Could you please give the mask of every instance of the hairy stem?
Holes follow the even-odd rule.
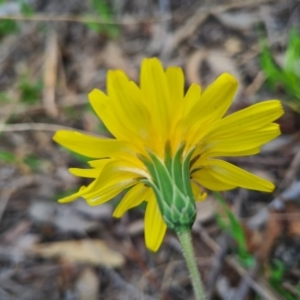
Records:
[[[181,229],[176,232],[180,242],[183,252],[184,257],[188,268],[193,287],[196,300],[205,300],[206,296],[203,284],[200,275],[194,253],[194,251],[191,238],[191,234],[189,229]]]

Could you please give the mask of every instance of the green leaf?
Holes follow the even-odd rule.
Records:
[[[100,33],[102,30],[103,26],[101,24],[94,22],[85,22],[85,25],[90,29],[93,31]]]
[[[275,265],[271,268],[270,278],[269,279],[273,281],[280,282],[282,279],[285,273],[285,267],[283,263],[279,260],[274,260],[273,264]]]
[[[221,205],[226,214],[226,215],[228,219],[228,224],[225,224],[225,223],[219,215],[218,216],[217,221],[221,228],[226,229],[236,242],[237,244],[237,253],[240,260],[245,266],[249,267],[254,265],[254,257],[250,254],[248,253],[247,248],[246,240],[243,228],[240,222],[239,221],[227,206],[224,200],[220,194],[214,191],[214,195]]]
[[[270,285],[282,296],[285,298],[283,299],[292,300],[296,300],[299,298],[285,289],[281,284],[282,281],[286,271],[286,269],[284,265],[281,261],[277,260],[275,260],[273,265],[270,271],[271,271],[270,275],[269,280]]]
[[[275,62],[273,58],[270,50],[264,42],[262,42],[262,49],[260,57],[260,62],[262,69],[264,72],[267,79],[267,81],[270,87],[274,90],[278,82],[281,82],[282,76],[282,72]]]
[[[9,94],[5,92],[0,92],[0,102],[10,102],[11,99],[10,98]]]
[[[0,36],[5,36],[14,33],[18,32],[19,28],[17,24],[14,20],[0,20]]]
[[[215,213],[216,221],[219,227],[223,230],[229,230],[229,226],[228,225],[224,220],[221,215],[217,212]]]
[[[298,77],[299,80],[300,76],[300,37],[298,34],[297,30],[295,28],[290,31],[289,37],[289,41],[285,55],[285,64],[284,69],[285,71],[290,72],[294,74]]]
[[[15,163],[17,160],[14,154],[10,152],[2,150],[0,150],[0,161],[3,161],[7,163]]]
[[[31,155],[26,156],[23,160],[24,163],[29,166],[32,171],[34,171],[38,170],[41,162],[39,158],[33,154],[29,154]]]
[[[17,2],[19,2],[21,10],[21,13],[25,16],[29,17],[33,15],[34,15],[34,11],[32,7],[24,0],[20,0]]]
[[[299,86],[300,78],[300,37],[296,29],[291,29],[289,36],[289,41],[285,55],[285,64],[283,68],[280,68],[276,63],[269,48],[264,40],[260,40],[261,48],[260,61],[261,67],[266,77],[268,84],[272,90],[276,90],[279,87],[283,88],[286,93],[288,97],[285,101],[295,110],[300,113],[300,84]]]
[[[111,14],[110,9],[106,1],[104,0],[92,0],[92,5],[93,7],[99,15],[100,16],[104,19],[109,20],[111,18]]]
[[[21,102],[28,103],[26,104],[31,104],[35,103],[40,100],[39,99],[43,88],[43,82],[40,80],[34,83],[31,83],[27,77],[23,76],[20,81],[18,85],[19,90],[20,92]]]
[[[110,38],[115,38],[119,36],[120,32],[119,26],[118,26],[114,24],[103,24],[92,22],[86,21],[86,26],[92,30],[102,34],[107,34]],[[108,23],[113,21],[112,15],[110,7],[107,2],[108,1],[102,0],[92,0],[91,2],[93,9],[97,14],[104,22],[107,21]]]
[[[246,250],[246,241],[243,229],[239,221],[238,220],[227,206],[224,200],[219,193],[215,192],[214,193],[214,194],[216,198],[219,202],[224,210],[229,221],[229,227],[230,233],[232,236],[236,241],[238,243],[239,249],[244,250]]]

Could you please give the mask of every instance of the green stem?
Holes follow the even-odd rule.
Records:
[[[200,277],[200,275],[195,257],[191,238],[191,234],[189,229],[181,229],[176,232],[180,242],[183,252],[184,257],[189,271],[193,287],[196,300],[205,300],[206,296],[202,281]]]

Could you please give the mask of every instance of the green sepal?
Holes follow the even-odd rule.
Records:
[[[150,150],[147,150],[149,157],[139,156],[147,168],[153,180],[145,179],[141,181],[152,188],[156,196],[157,202],[162,216],[168,227],[176,231],[188,228],[189,230],[195,221],[196,213],[196,209],[195,202],[190,182],[189,165],[193,150],[188,153],[183,159],[184,144],[183,143],[172,157],[170,145],[167,145],[165,151],[165,159],[163,160]]]

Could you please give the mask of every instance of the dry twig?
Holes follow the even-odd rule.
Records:
[[[93,23],[109,25],[129,25],[143,23],[152,23],[164,21],[168,20],[172,17],[170,16],[151,18],[145,18],[145,17],[127,20],[120,21],[112,20],[113,21],[108,20],[104,20],[98,17],[94,17],[88,16],[85,17],[73,15],[66,15],[60,14],[62,15],[52,14],[36,14],[31,16],[27,16],[19,14],[0,16],[0,19],[6,20],[27,21],[46,22],[50,21],[55,22],[68,22],[89,23]]]
[[[58,111],[57,107],[55,103],[55,98],[56,80],[57,76],[58,56],[58,42],[56,33],[53,29],[49,34],[47,40],[45,52],[44,67],[44,82],[43,99],[43,103],[46,113],[53,117],[58,117]]]
[[[70,130],[75,131],[73,130],[75,129],[64,126],[54,124],[40,123],[21,123],[17,124],[0,124],[0,132],[5,132],[24,131],[48,131],[55,132],[55,131],[64,129],[65,130]]]

